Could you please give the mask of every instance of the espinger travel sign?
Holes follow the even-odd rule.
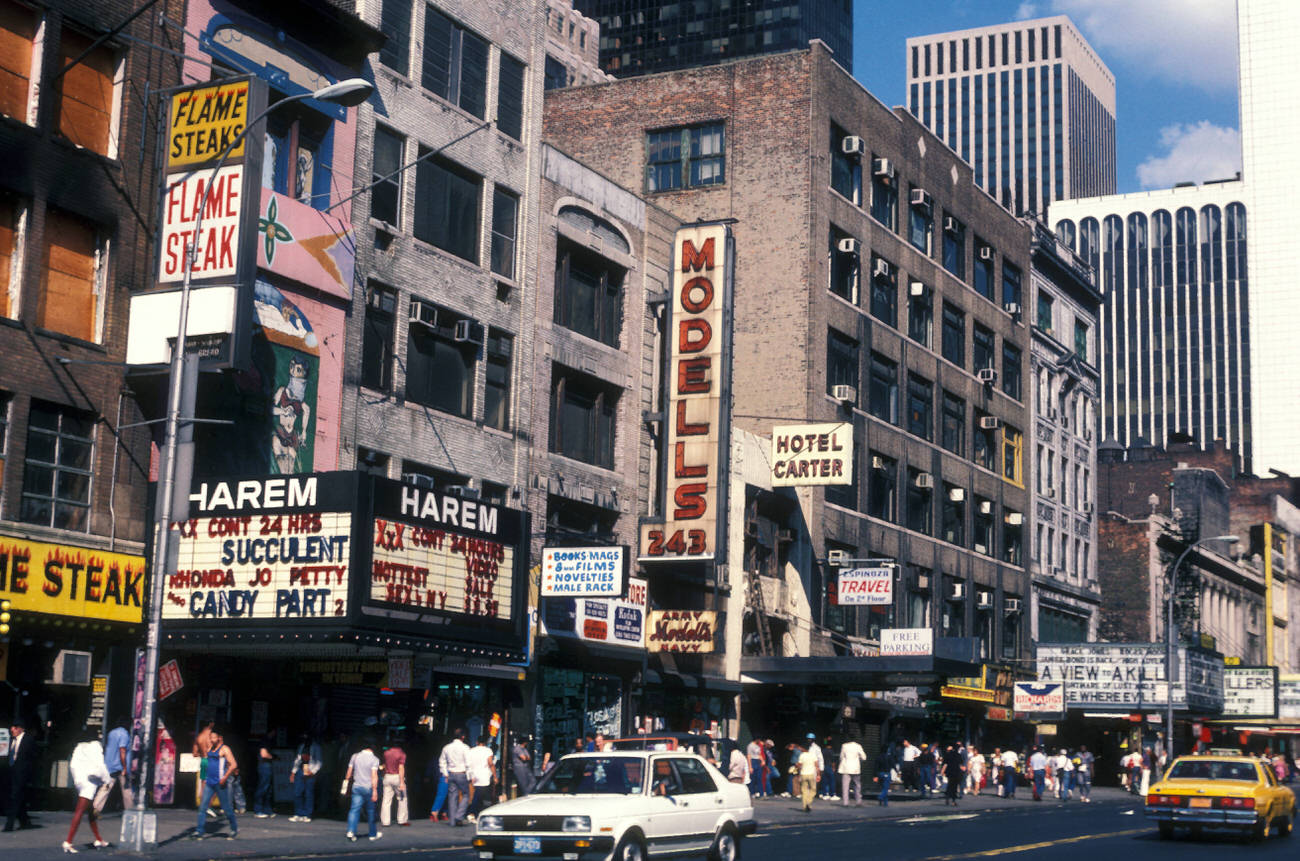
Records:
[[[719,560],[720,510],[725,501],[725,453],[728,442],[728,395],[730,371],[730,302],[733,265],[730,229],[724,224],[701,224],[679,229],[675,237],[675,267],[670,304],[670,363],[665,378],[667,382],[665,425],[666,492],[661,522],[644,522],[640,528],[640,560]]]

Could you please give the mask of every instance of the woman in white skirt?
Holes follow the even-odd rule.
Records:
[[[88,729],[83,732],[81,741],[74,749],[70,764],[71,777],[79,795],[69,831],[62,845],[63,851],[67,853],[78,852],[72,842],[75,838],[82,818],[86,813],[94,839],[94,848],[109,847],[109,842],[102,839],[97,823],[97,815],[94,811],[92,802],[100,786],[111,780],[105,761],[104,751],[96,731]]]

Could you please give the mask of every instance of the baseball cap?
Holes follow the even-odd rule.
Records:
[[[810,732],[806,736],[807,739],[814,739],[816,738],[815,734]]]

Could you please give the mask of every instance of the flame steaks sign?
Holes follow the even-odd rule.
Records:
[[[647,650],[651,652],[678,652],[701,653],[714,651],[714,640],[717,628],[717,614],[713,611],[696,611],[674,610],[670,611],[651,611],[649,615],[649,630],[647,638]]]
[[[667,477],[663,522],[646,522],[641,527],[639,556],[643,560],[680,559],[717,560],[718,514],[722,503],[721,444],[725,437],[726,382],[729,357],[730,232],[725,224],[707,224],[681,228],[676,235],[676,256],[679,262],[673,284],[670,366],[666,375],[668,392],[665,416]]]

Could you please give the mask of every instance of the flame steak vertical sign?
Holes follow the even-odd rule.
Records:
[[[675,273],[672,298],[673,328],[668,379],[668,409],[665,417],[668,470],[663,524],[649,523],[642,525],[640,556],[644,559],[713,559],[716,555],[720,473],[719,444],[723,434],[723,390],[725,348],[727,339],[725,309],[728,279],[728,227],[714,224],[684,228],[676,233],[677,258],[680,262]]]

